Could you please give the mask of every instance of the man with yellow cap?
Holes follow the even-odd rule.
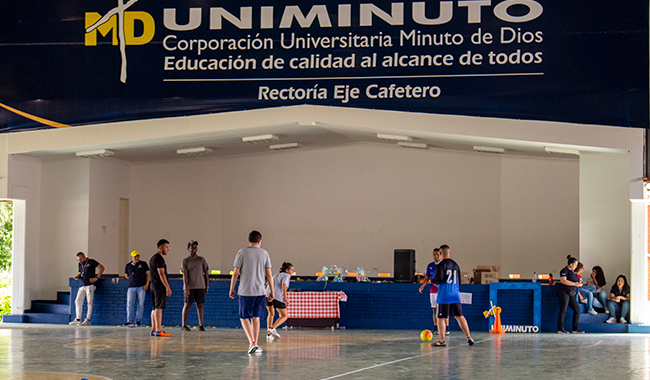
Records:
[[[131,252],[131,262],[126,265],[125,270],[125,278],[129,280],[129,286],[127,294],[127,321],[122,325],[129,327],[140,326],[143,315],[145,297],[149,284],[150,279],[149,266],[145,261],[141,261],[139,251],[135,250]],[[137,313],[134,314],[134,309],[136,297],[138,302],[137,307]]]

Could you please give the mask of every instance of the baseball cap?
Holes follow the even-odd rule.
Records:
[[[195,244],[198,245],[198,242],[194,240],[190,240],[188,243],[187,247],[188,249],[193,245]]]
[[[135,250],[131,252],[131,257],[139,256],[140,254],[141,253],[137,250]]]

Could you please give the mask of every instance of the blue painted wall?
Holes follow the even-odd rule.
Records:
[[[289,289],[300,289],[304,291],[345,291],[349,301],[340,303],[341,314],[340,326],[356,329],[433,329],[432,314],[429,302],[428,286],[420,295],[418,284],[400,283],[354,283],[312,282],[292,281]],[[115,284],[112,279],[100,279],[95,293],[94,312],[90,322],[95,325],[119,325],[126,321],[126,293],[129,281],[120,278]],[[205,325],[219,327],[240,327],[237,310],[237,301],[228,297],[230,281],[224,280],[211,280],[205,306]],[[502,323],[511,325],[524,324],[532,324],[532,291],[512,291],[499,294],[499,305],[502,309]],[[489,308],[489,285],[473,285],[462,285],[461,292],[472,293],[472,304],[463,304],[463,311],[472,331],[488,331],[488,320],[484,318],[483,312]],[[542,290],[542,332],[556,332],[558,305],[555,286],[543,285]],[[181,324],[181,314],[183,303],[182,280],[171,279],[172,296],[168,299],[167,308],[163,314],[163,324],[167,326],[176,326]],[[74,300],[81,282],[70,278],[71,296],[71,314],[74,318]],[[151,302],[147,291],[143,324],[150,325]],[[188,323],[192,325],[199,325],[194,305],[190,311]],[[453,318],[450,324],[450,330],[460,330]],[[571,309],[567,316],[567,326],[570,326]],[[82,315],[86,316],[86,304]]]

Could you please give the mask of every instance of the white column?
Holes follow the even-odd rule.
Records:
[[[25,285],[25,239],[26,201],[22,200],[13,200],[13,213],[14,217],[13,226],[12,266],[12,291],[11,314],[22,315],[25,309],[30,308],[30,300],[26,298]]]
[[[631,264],[631,274],[629,278],[631,290],[631,294],[630,301],[631,305],[630,318],[631,323],[638,324],[650,324],[650,303],[648,300],[648,200],[631,200],[632,215],[631,252],[630,256]]]

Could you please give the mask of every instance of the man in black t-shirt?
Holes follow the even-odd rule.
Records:
[[[139,251],[135,250],[131,253],[132,261],[125,266],[125,278],[129,280],[129,287],[127,293],[127,321],[123,326],[131,327],[132,326],[140,326],[143,315],[144,303],[146,292],[149,286],[150,278],[149,267],[145,261],[141,261]],[[133,312],[136,300],[136,297],[138,302],[135,315]]]
[[[149,261],[151,282],[150,287],[152,303],[152,310],[151,314],[152,326],[151,336],[169,336],[171,335],[162,331],[162,312],[166,307],[166,300],[168,296],[171,296],[172,292],[167,279],[167,267],[163,256],[169,251],[169,241],[162,239],[157,242],[158,250]]]
[[[95,287],[94,283],[100,278],[104,271],[105,267],[93,259],[87,258],[83,252],[79,252],[76,254],[79,272],[74,278],[77,280],[81,280],[83,284],[78,290],[75,301],[76,319],[69,323],[71,325],[89,325],[93,310],[93,304]],[[84,299],[87,299],[87,312],[86,319],[82,322],[81,318]],[[97,269],[99,273],[95,273]]]

